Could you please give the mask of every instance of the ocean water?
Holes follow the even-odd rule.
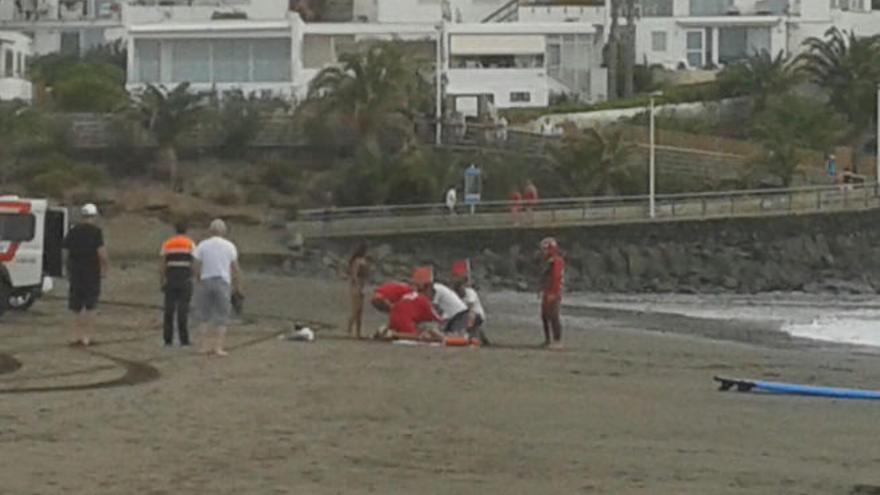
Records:
[[[567,296],[566,304],[650,312],[669,313],[695,317],[716,319],[769,322],[776,328],[793,336],[821,341],[880,347],[880,297],[816,295],[784,293],[776,293],[751,296],[727,295],[632,295],[576,294]]]

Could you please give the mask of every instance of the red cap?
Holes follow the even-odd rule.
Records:
[[[417,286],[427,285],[433,282],[433,271],[432,267],[428,266],[418,267],[413,271],[412,276],[412,283]]]
[[[470,266],[469,259],[455,261],[452,265],[451,273],[453,277],[459,278],[463,278],[467,279],[470,275]]]

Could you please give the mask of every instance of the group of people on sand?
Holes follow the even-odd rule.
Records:
[[[476,290],[473,286],[469,259],[453,262],[450,274],[451,286],[435,281],[433,268],[429,266],[415,268],[408,282],[392,281],[381,284],[373,291],[370,302],[375,309],[388,315],[388,321],[372,335],[374,339],[443,342],[452,345],[491,345],[483,327],[487,321],[486,311]],[[560,348],[562,335],[561,310],[564,270],[564,260],[556,240],[549,237],[541,240],[542,273],[540,282],[541,316],[544,333],[544,347]],[[366,283],[369,265],[366,244],[360,244],[349,259],[347,270],[351,300],[351,311],[348,323],[349,334],[357,338],[362,338],[362,322]]]
[[[214,219],[209,226],[209,235],[197,245],[187,234],[187,226],[183,222],[175,225],[175,234],[162,244],[159,254],[159,286],[164,295],[163,337],[165,346],[173,346],[174,328],[176,322],[180,346],[190,346],[188,327],[191,299],[195,299],[195,313],[201,327],[201,352],[225,357],[224,343],[227,327],[234,306],[240,305],[243,298],[241,290],[241,274],[236,246],[226,238],[229,229],[223,219]],[[97,225],[98,209],[95,204],[85,204],[80,211],[80,220],[67,234],[62,245],[67,253],[67,267],[69,282],[68,308],[75,314],[73,345],[88,346],[93,343],[94,315],[101,295],[102,281],[108,273],[109,263],[102,229]]]
[[[201,326],[201,351],[208,354],[225,356],[224,341],[233,307],[240,309],[242,276],[236,246],[227,238],[228,228],[223,219],[213,219],[209,226],[209,235],[197,245],[187,234],[187,226],[179,222],[175,227],[176,232],[162,244],[159,254],[159,285],[164,296],[163,338],[165,346],[172,346],[176,323],[179,345],[190,346],[188,326],[191,300],[195,300],[195,315]],[[388,315],[387,323],[372,335],[375,339],[444,342],[451,345],[490,345],[484,329],[487,319],[486,309],[473,285],[469,260],[460,260],[452,264],[450,275],[451,285],[446,285],[435,280],[433,267],[417,267],[408,282],[386,282],[373,291],[370,302],[375,309]],[[102,283],[108,272],[109,263],[102,229],[97,225],[98,209],[94,204],[86,204],[80,209],[81,219],[68,233],[63,242],[67,254],[69,281],[68,307],[75,315],[73,345],[89,346],[94,328],[94,311],[98,305]],[[541,241],[542,265],[540,285],[541,313],[546,347],[561,347],[562,328],[560,311],[563,288],[564,260],[556,240],[548,237]],[[362,337],[362,320],[369,265],[367,244],[361,244],[354,251],[346,265],[352,307],[347,329],[356,338]]]

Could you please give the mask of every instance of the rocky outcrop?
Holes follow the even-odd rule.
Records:
[[[877,211],[798,216],[572,228],[552,230],[519,229],[499,231],[436,233],[411,236],[388,236],[371,240],[376,278],[405,277],[413,265],[434,262],[442,279],[454,259],[470,257],[477,281],[482,285],[500,288],[533,289],[538,278],[537,245],[542,236],[554,235],[565,251],[567,260],[566,285],[573,290],[627,292],[729,292],[752,293],[771,291],[794,291],[848,293],[872,293],[880,290],[880,233]],[[359,238],[309,244],[301,268],[327,263],[327,252],[340,260]]]

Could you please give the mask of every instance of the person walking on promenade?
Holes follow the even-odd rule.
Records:
[[[193,252],[195,247],[194,242],[186,235],[187,225],[181,221],[174,225],[176,234],[163,243],[160,252],[160,287],[164,294],[164,308],[163,337],[165,346],[172,346],[173,342],[175,319],[177,324],[179,342],[181,346],[190,346],[188,327],[189,308],[193,289],[192,278]]]
[[[91,336],[94,331],[94,311],[97,306],[101,289],[101,281],[106,275],[109,264],[102,229],[96,225],[98,210],[95,204],[88,203],[81,207],[81,221],[69,231],[63,241],[63,247],[67,252],[67,264],[69,280],[69,292],[68,307],[76,315],[73,325],[74,345],[87,346],[91,344]]]
[[[552,236],[542,240],[540,244],[543,261],[541,288],[541,315],[545,339],[543,346],[554,349],[561,349],[562,328],[561,319],[561,303],[563,287],[564,261],[560,253],[557,241]]]
[[[215,219],[210,224],[211,237],[199,243],[193,252],[194,262],[194,275],[198,281],[196,292],[196,305],[200,323],[201,351],[223,357],[228,354],[224,349],[224,342],[231,310],[232,293],[241,294],[241,274],[236,246],[225,238],[228,231],[226,223],[220,219]]]
[[[364,302],[364,291],[369,264],[367,258],[367,243],[361,243],[356,248],[349,260],[347,268],[347,274],[349,285],[350,299],[351,305],[348,323],[349,334],[359,339],[361,338],[361,334]]]
[[[454,186],[451,186],[447,191],[445,197],[445,203],[449,213],[451,215],[455,214],[455,209],[457,202],[457,192]]]

